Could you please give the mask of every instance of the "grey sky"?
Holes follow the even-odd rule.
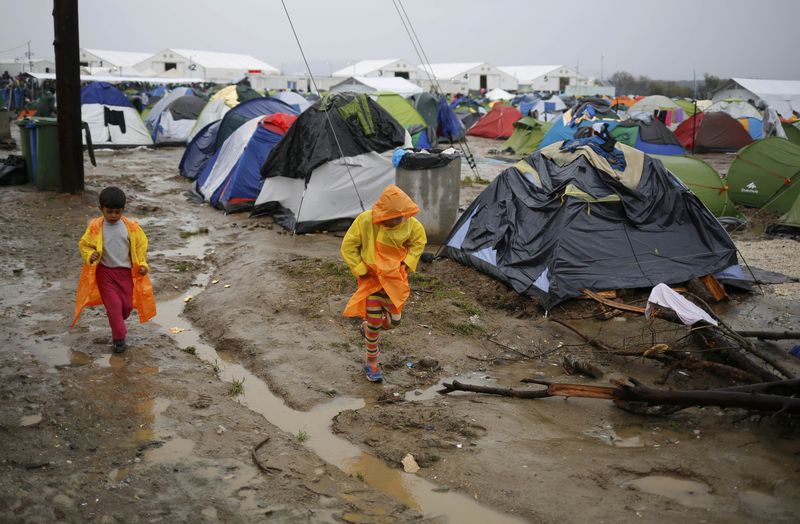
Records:
[[[800,80],[800,68],[793,56],[800,43],[800,33],[795,29],[800,16],[800,0],[594,0],[462,0],[458,1],[402,0],[431,62],[485,61],[497,65],[564,64],[574,67],[578,62],[582,73],[599,76],[602,53],[605,75],[621,70],[666,79],[690,79],[693,71],[717,75]],[[81,46],[105,49],[153,52],[169,47],[250,54],[278,67],[301,59],[279,0],[136,0],[80,0]],[[362,59],[403,58],[418,62],[391,0],[285,0],[309,59],[339,64]],[[0,52],[31,39],[34,58],[52,58],[52,0],[0,0]],[[0,53],[0,57],[22,56],[23,48]]]

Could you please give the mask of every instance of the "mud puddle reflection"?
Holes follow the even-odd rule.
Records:
[[[522,522],[522,520],[486,508],[467,496],[451,492],[436,492],[437,485],[417,476],[390,467],[376,457],[366,453],[350,442],[333,434],[330,427],[332,418],[345,409],[361,409],[365,404],[362,399],[341,397],[316,407],[307,412],[297,411],[286,406],[282,400],[271,392],[265,383],[240,364],[223,359],[212,346],[204,343],[190,322],[182,317],[186,297],[201,293],[210,280],[210,274],[200,274],[191,288],[172,300],[159,302],[156,321],[166,333],[170,333],[182,349],[193,345],[197,357],[219,367],[219,376],[224,382],[243,381],[243,394],[236,398],[250,409],[261,414],[270,422],[285,432],[296,435],[302,430],[310,437],[305,445],[322,459],[348,474],[360,477],[370,486],[430,517],[443,516],[450,522],[471,523],[503,523]],[[185,255],[191,253],[202,259],[205,245],[199,245],[204,239],[194,237],[180,252]],[[174,334],[173,326],[184,330]]]

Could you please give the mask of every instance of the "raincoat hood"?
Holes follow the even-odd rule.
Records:
[[[372,208],[372,220],[374,224],[402,216],[407,219],[411,218],[419,212],[419,207],[410,197],[397,186],[393,184],[387,187],[382,193]]]

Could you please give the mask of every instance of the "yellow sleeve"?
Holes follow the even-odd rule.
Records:
[[[408,268],[413,272],[415,272],[420,258],[423,252],[427,242],[427,239],[424,227],[420,221],[412,217],[410,220],[411,230],[411,234],[408,241],[408,246],[409,252],[403,261]]]
[[[97,251],[97,247],[93,238],[90,232],[90,228],[88,226],[83,235],[79,241],[79,252],[85,264],[90,264],[89,258],[93,252]]]
[[[140,226],[137,226],[135,231],[136,241],[136,246],[134,256],[134,260],[138,265],[146,267],[149,273],[149,266],[146,260],[148,244],[148,240],[146,235]]]
[[[341,255],[353,274],[357,277],[365,275],[368,271],[367,267],[361,256],[361,247],[362,245],[361,232],[362,219],[363,215],[359,215],[351,225],[344,237],[341,246]]]

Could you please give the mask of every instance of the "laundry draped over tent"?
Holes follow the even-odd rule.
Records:
[[[101,82],[93,82],[81,88],[81,119],[88,124],[93,145],[99,146],[132,147],[154,144],[139,114],[128,99],[119,90],[107,83]]]
[[[613,170],[606,159],[587,146],[580,146],[572,152],[560,150],[560,144],[555,144],[536,153],[501,173],[466,210],[451,231],[443,251],[444,255],[476,268],[504,282],[520,293],[538,297],[547,310],[563,300],[580,295],[582,289],[599,290],[650,287],[662,282],[672,284],[738,267],[735,246],[725,230],[703,204],[657,161],[635,149],[619,144],[616,151],[624,156],[626,168]]]

